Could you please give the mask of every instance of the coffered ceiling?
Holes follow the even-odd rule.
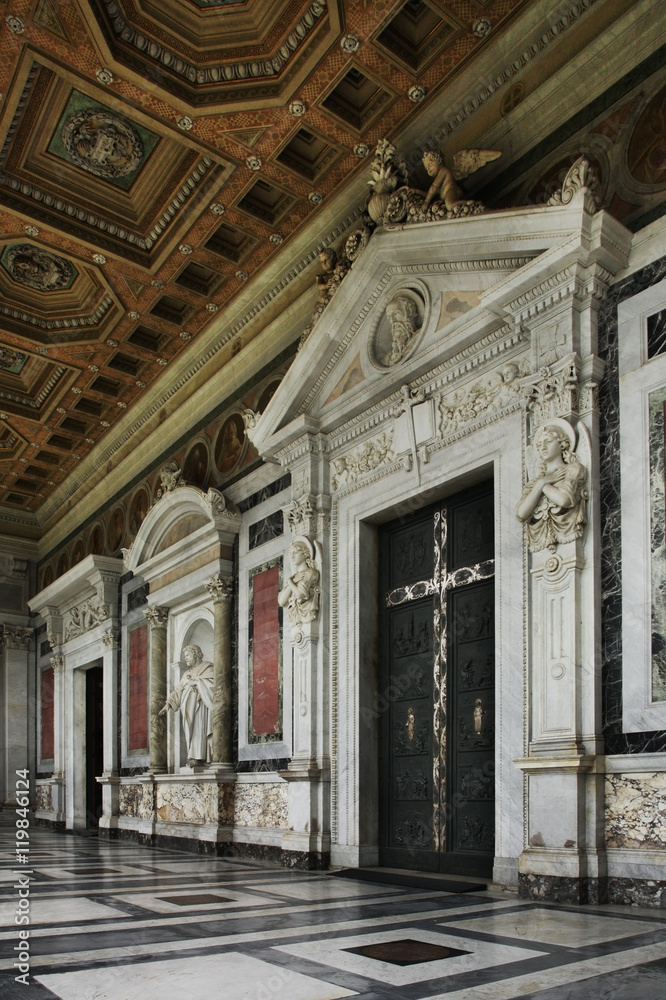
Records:
[[[421,117],[431,125],[455,110],[446,97],[466,79],[469,94],[478,90],[491,51],[500,65],[534,25],[534,6],[552,10],[548,23],[556,26],[566,6],[581,15],[604,4],[611,19],[632,4],[593,0],[556,6],[515,0],[29,0],[0,0],[0,513],[39,527],[51,522],[72,492],[76,468],[115,433],[130,411],[140,412],[150,391],[165,383],[179,358],[197,359],[215,331],[228,328],[250,284],[262,295],[264,276],[292,268],[305,239],[324,240],[359,204],[357,183],[350,203],[339,196],[367,173],[368,155],[382,136],[396,140]],[[536,86],[557,69],[545,59]],[[255,364],[271,361],[265,352]]]

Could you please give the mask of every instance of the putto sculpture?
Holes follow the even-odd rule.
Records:
[[[445,165],[443,154],[438,150],[426,150],[422,159],[427,173],[433,179],[427,193],[410,185],[406,164],[397,155],[395,147],[385,139],[378,143],[369,183],[373,190],[368,205],[368,213],[376,223],[419,222],[450,219],[484,212],[484,205],[479,201],[465,198],[464,192],[458,183],[485,165],[502,155],[499,150],[466,149],[460,150],[453,156],[451,168]]]
[[[534,446],[540,459],[539,475],[526,483],[520,500],[516,508],[516,516],[524,525],[529,547],[533,553],[547,548],[554,552],[558,544],[581,538],[586,520],[586,489],[587,471],[575,454],[576,432],[569,422],[561,418],[553,418],[538,429],[534,437]]]

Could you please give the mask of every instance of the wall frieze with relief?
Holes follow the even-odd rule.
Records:
[[[65,642],[89,631],[110,617],[110,609],[108,605],[102,602],[94,603],[96,599],[92,598],[84,602],[80,608],[75,607],[70,610],[68,619],[65,625]]]
[[[332,468],[331,484],[334,491],[350,485],[356,482],[367,474],[383,466],[395,464],[395,455],[393,449],[393,429],[384,432],[375,438],[365,441],[354,449],[333,459]]]

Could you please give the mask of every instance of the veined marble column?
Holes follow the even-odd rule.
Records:
[[[232,666],[231,643],[231,605],[233,594],[232,578],[217,575],[206,584],[213,601],[214,609],[214,653],[213,712],[212,763],[232,766]]]
[[[167,642],[166,631],[169,609],[161,607],[146,608],[144,613],[150,625],[150,738],[150,773],[165,773],[167,769],[167,729],[166,716],[160,713],[165,704],[167,696]]]

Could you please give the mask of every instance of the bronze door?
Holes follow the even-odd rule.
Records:
[[[384,707],[379,716],[380,864],[385,865],[489,877],[494,853],[494,707],[494,553],[492,484],[485,484],[382,527],[380,539],[380,559],[382,610],[378,705]]]

